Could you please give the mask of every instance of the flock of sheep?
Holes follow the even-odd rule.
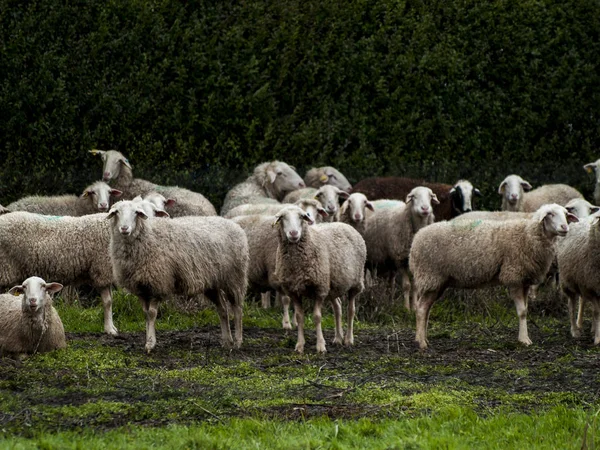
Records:
[[[600,213],[578,191],[564,184],[545,185],[535,189],[518,175],[510,175],[501,182],[502,212],[473,211],[474,197],[482,194],[466,179],[450,185],[396,177],[366,178],[352,187],[345,177],[333,167],[311,168],[303,180],[290,165],[276,160],[258,165],[251,176],[228,191],[219,218],[213,205],[201,194],[177,187],[166,187],[133,177],[131,163],[119,151],[90,151],[103,159],[103,180],[92,184],[80,195],[26,197],[0,209],[0,288],[12,288],[0,297],[0,353],[20,355],[66,347],[64,328],[52,304],[52,296],[65,285],[90,284],[100,292],[104,308],[104,332],[117,335],[112,316],[112,285],[122,287],[139,297],[146,317],[146,352],[156,346],[155,322],[160,301],[177,294],[188,297],[205,296],[215,304],[220,319],[222,345],[239,348],[243,340],[242,319],[243,303],[249,286],[262,295],[264,307],[270,305],[270,293],[275,291],[283,306],[283,329],[298,328],[297,352],[305,351],[303,298],[312,300],[318,352],[327,351],[320,320],[323,302],[330,301],[335,317],[335,344],[352,345],[355,302],[365,287],[365,270],[388,278],[392,288],[399,273],[405,307],[416,312],[416,341],[421,348],[427,348],[427,328],[430,308],[448,287],[477,288],[493,285],[507,286],[516,306],[519,322],[519,342],[530,345],[526,319],[528,294],[551,273],[558,273],[562,290],[568,297],[572,336],[581,335],[584,303],[592,304],[594,343],[600,344],[600,283],[596,249],[600,244]],[[600,203],[600,160],[583,167],[596,173],[595,203]],[[342,299],[347,302],[347,328],[344,334],[342,324]],[[230,313],[234,319],[234,334],[230,331]],[[295,307],[292,322],[289,313],[290,303]],[[574,306],[580,297],[578,315]]]

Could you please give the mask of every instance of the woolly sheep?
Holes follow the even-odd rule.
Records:
[[[555,256],[555,242],[558,236],[565,236],[569,228],[568,222],[577,222],[577,218],[560,205],[550,204],[540,208],[531,219],[503,221],[445,222],[436,223],[421,230],[415,236],[410,254],[410,267],[417,297],[416,312],[416,341],[422,350],[427,347],[427,329],[429,313],[432,305],[443,293],[447,287],[476,288],[497,284],[508,287],[515,304],[519,320],[519,341],[527,346],[531,344],[527,329],[527,293],[531,285],[542,282]]]
[[[352,186],[348,181],[345,176],[336,169],[330,166],[323,166],[325,167],[312,168],[305,173],[304,181],[307,187],[312,187],[317,189],[325,185],[331,185],[349,193],[352,191]]]
[[[139,297],[146,317],[146,343],[145,348],[148,353],[156,346],[155,324],[159,301],[174,294],[189,296],[206,295],[216,306],[221,321],[222,346],[240,348],[242,341],[242,304],[246,293],[248,265],[248,246],[245,234],[239,226],[231,221],[220,217],[187,217],[164,220],[148,217],[139,201],[120,201],[112,207],[107,217],[110,221],[110,254],[116,283]],[[233,309],[235,328],[235,342],[232,338],[226,304],[227,300]]]
[[[342,223],[335,223],[310,226],[314,221],[299,207],[292,205],[280,210],[275,219],[279,235],[276,262],[276,277],[281,284],[281,289],[293,301],[298,329],[298,341],[295,349],[301,354],[304,350],[304,313],[302,305],[302,297],[308,297],[315,300],[313,317],[317,336],[316,352],[326,352],[326,347],[321,328],[321,310],[324,301],[328,299],[332,302],[335,318],[335,344],[353,345],[353,321],[355,309],[355,300],[364,288],[364,266],[366,258],[366,248],[363,240],[359,233],[351,227]],[[342,338],[341,309],[341,302],[336,299],[348,293],[348,326],[346,335]]]
[[[18,211],[0,216],[0,288],[9,288],[32,274],[39,276],[44,279],[53,279],[64,285],[89,284],[100,291],[104,309],[104,330],[107,334],[116,335],[117,331],[112,321],[112,304],[111,287],[113,283],[112,268],[108,249],[110,240],[110,232],[105,214],[96,214],[79,217],[67,217],[48,216]]]
[[[519,176],[514,174],[506,177],[499,186],[498,193],[502,195],[502,211],[536,212],[543,204],[556,203],[562,206],[566,205],[570,200],[584,197],[576,189],[564,184],[554,184],[544,185],[532,191],[531,184]]]
[[[433,214],[437,220],[449,220],[463,213],[474,210],[474,196],[481,196],[480,191],[474,187],[468,180],[459,180],[454,185],[438,183],[425,182],[424,180],[400,177],[375,177],[362,180],[354,186],[353,192],[362,192],[372,201],[382,199],[389,199],[404,200],[411,190],[419,186],[430,188],[437,197],[440,204],[433,205]]]
[[[382,209],[401,207],[405,206],[407,204],[404,202],[399,200],[383,199],[378,199],[380,200],[376,200],[372,201],[372,204],[375,210]]]
[[[237,217],[251,215],[261,215],[274,216],[284,207],[288,204],[278,204],[274,205],[270,204],[244,204],[236,207],[230,210],[224,217],[230,219]],[[314,199],[301,199],[293,203],[309,213],[316,223],[321,223],[324,217],[328,215],[319,201]]]
[[[7,209],[10,211],[25,211],[33,213],[62,216],[80,216],[92,214],[100,212],[107,212],[112,203],[110,198],[118,198],[122,195],[121,191],[110,187],[106,182],[98,181],[87,187],[80,196],[73,195],[51,196],[32,196],[23,198],[8,205]]]
[[[326,185],[318,189],[310,188],[305,188],[296,190],[286,195],[283,200],[283,203],[294,203],[301,199],[306,199],[313,198],[320,202],[329,216],[324,220],[328,222],[333,220],[339,208],[340,199],[347,199],[349,195],[348,193],[334,186]]]
[[[532,218],[534,213],[517,212],[509,211],[474,211],[463,214],[452,219],[453,222],[463,221],[486,220],[500,221],[511,220],[528,219]]]
[[[367,222],[367,209],[374,211],[375,209],[372,202],[368,200],[364,194],[360,193],[352,193],[341,206],[336,215],[335,221],[345,223],[351,226],[364,236]]]
[[[600,166],[600,158],[596,161],[585,165],[582,167],[589,173],[594,173],[595,177],[594,203],[600,204],[600,170],[598,170]]]
[[[113,150],[104,151],[100,150],[90,150],[93,155],[100,154],[103,161],[103,180],[107,182],[111,182],[113,186],[123,192],[123,199],[130,200],[139,195],[143,196],[153,191],[162,194],[165,198],[174,200],[169,211],[171,216],[175,217],[190,216],[207,216],[216,215],[216,211],[214,207],[202,194],[175,186],[161,186],[142,179],[133,178],[132,167],[128,160],[120,152]]]
[[[578,198],[569,201],[565,206],[566,210],[575,215],[579,218],[586,218],[599,211],[600,207],[593,205],[584,199]]]
[[[29,277],[22,284],[12,287],[7,294],[0,295],[0,346],[0,354],[13,354],[17,355],[40,352],[46,352],[66,347],[66,339],[62,322],[52,303],[52,294],[60,291],[63,286],[58,283],[46,283],[41,277]]]
[[[411,309],[411,283],[407,269],[410,249],[415,233],[422,228],[434,223],[434,216],[432,212],[432,204],[438,204],[438,199],[431,189],[424,187],[415,187],[408,195],[406,199],[406,205],[393,208],[377,209],[368,219],[368,224],[365,230],[364,237],[367,248],[367,261],[372,268],[387,269],[390,273],[390,277],[393,283],[397,273],[401,273],[405,309]]]
[[[225,216],[230,209],[243,204],[256,203],[264,203],[279,204],[288,192],[305,187],[304,180],[296,173],[294,168],[283,162],[277,161],[263,163],[257,166],[254,170],[253,174],[244,181],[233,187],[226,195],[223,206],[221,210],[221,215]]]

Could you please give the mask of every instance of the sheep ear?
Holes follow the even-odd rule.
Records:
[[[272,223],[272,227],[276,226],[280,221],[282,216],[280,215],[276,215],[275,218],[274,222]]]
[[[440,204],[440,202],[437,197],[436,194],[432,193],[431,194],[431,202],[434,204]]]
[[[454,187],[453,186],[449,192],[449,194],[454,194],[452,193],[456,192],[456,188]]]
[[[24,286],[22,285],[18,285],[13,287],[8,291],[8,293],[13,295],[16,296],[20,295],[24,293]]]
[[[595,206],[591,208],[590,209],[590,215],[595,213],[599,211],[600,209],[600,207]]]
[[[566,215],[567,223],[575,223],[580,221],[576,215],[569,212],[567,212]]]
[[[87,190],[83,192],[80,196],[80,198],[85,198],[89,196],[90,192],[91,191],[87,191]]]
[[[575,208],[576,207],[565,207],[565,209],[566,209],[568,213],[574,214]]]
[[[412,194],[408,194],[406,198],[406,202],[407,204],[413,201],[414,197],[414,195]]]
[[[117,214],[117,210],[113,209],[111,209],[106,217],[106,220],[110,220],[111,219]]]
[[[482,194],[479,189],[475,188],[474,187],[473,192],[474,194],[481,197],[482,195]]]
[[[338,188],[338,196],[343,199],[347,199],[348,198],[350,194],[345,191],[342,190]]]
[[[115,189],[111,189],[109,192],[109,194],[113,197],[118,198],[122,196],[123,192],[119,190]]]
[[[329,216],[329,215],[325,209],[321,207],[318,207],[317,210],[318,214],[325,218]]]
[[[274,183],[275,180],[277,175],[272,169],[270,169],[266,171],[266,173],[269,179],[270,183]]]
[[[120,162],[130,169],[132,169],[132,167],[128,160],[128,159],[123,157],[120,161]]]
[[[169,207],[175,205],[177,200],[170,198],[166,200],[164,205],[166,206],[164,207]]]
[[[309,225],[313,225],[314,223],[314,221],[308,213],[304,212],[301,217],[304,221],[306,221]]]
[[[63,285],[59,283],[55,282],[50,282],[52,283],[46,283],[45,285],[46,291],[50,293],[54,293],[58,292],[63,289]]]
[[[583,168],[589,173],[593,173],[596,169],[597,168],[596,163],[589,163],[583,166]]]
[[[140,209],[136,210],[136,215],[140,218],[144,220],[146,220],[148,219],[148,215],[145,212]],[[155,210],[155,215],[156,213],[157,210]]]
[[[521,185],[526,193],[532,189],[532,187],[530,183],[526,181],[523,181],[522,180]]]
[[[373,211],[375,210],[373,203],[369,201],[368,200],[365,204],[365,207],[370,210]]]
[[[506,180],[504,180],[500,185],[498,190],[498,194],[503,194],[504,192],[505,187],[507,184]]]
[[[105,151],[104,151],[96,149],[91,149],[93,150],[89,150],[89,154],[90,153],[95,156],[96,155],[98,154],[103,155],[107,152]]]
[[[155,209],[154,212],[155,217],[170,218],[170,216],[166,211],[159,209]]]

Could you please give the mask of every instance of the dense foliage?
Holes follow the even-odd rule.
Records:
[[[482,188],[491,207],[500,204],[494,191],[505,174],[516,172],[535,184],[550,181],[568,182],[589,192],[592,184],[580,166],[597,158],[600,135],[600,9],[596,0],[503,0],[488,2],[469,0],[263,0],[247,1],[105,0],[77,1],[55,0],[24,2],[0,0],[0,133],[2,137],[0,183],[2,204],[26,193],[74,192],[101,176],[100,162],[86,152],[92,148],[117,148],[126,154],[135,166],[134,174],[160,182],[184,185],[207,194],[218,205],[227,189],[260,161],[279,158],[303,168],[324,163],[336,165],[354,181],[372,174],[404,174],[451,182],[464,175]]]

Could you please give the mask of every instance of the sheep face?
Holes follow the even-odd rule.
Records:
[[[582,167],[589,173],[595,173],[596,183],[600,183],[600,170],[597,169],[600,167],[600,159],[596,161],[585,165]]]
[[[543,223],[544,229],[548,234],[552,235],[565,236],[569,229],[568,223],[579,222],[578,218],[574,215],[570,213],[563,207],[557,204],[546,204],[539,208],[534,215],[533,219]]]
[[[473,195],[481,196],[481,192],[477,189],[467,180],[459,180],[450,191],[450,195],[452,203],[452,208],[459,214],[469,212],[473,210]]]
[[[367,198],[364,194],[360,193],[352,193],[346,201],[347,205],[348,215],[351,221],[355,223],[361,223],[365,220],[366,214],[366,209],[371,209],[369,210],[374,211],[374,206]]]
[[[305,226],[314,224],[314,220],[302,209],[296,206],[291,206],[283,209],[276,215],[274,225],[279,225],[280,233],[284,239],[293,244],[298,243],[302,237]]]
[[[122,166],[125,166],[132,170],[132,168],[128,160],[120,152],[113,150],[106,151],[92,150],[92,154],[98,153],[101,155],[103,162],[103,181],[107,182],[118,177],[120,173]]]
[[[322,218],[328,217],[328,213],[322,206],[319,201],[310,199],[303,199],[296,202],[295,205],[298,206],[306,212],[314,222],[318,223],[322,221]]]
[[[140,200],[135,200],[131,201],[121,201],[115,204],[111,209],[106,219],[112,220],[113,234],[119,233],[124,236],[136,236],[139,227],[138,221],[145,220],[149,217],[144,207],[144,201]],[[149,205],[151,203],[145,202]]]
[[[168,207],[173,206],[177,201],[171,198],[167,199],[162,195],[157,192],[151,192],[146,195],[143,199],[149,202],[155,206],[157,210],[164,210]]]
[[[293,191],[297,189],[304,188],[305,186],[303,179],[297,174],[293,168],[284,162],[275,161],[266,166],[267,182],[272,183],[274,191],[281,195],[282,194]]]
[[[432,204],[439,204],[439,201],[431,189],[420,186],[411,190],[406,199],[406,203],[408,207],[412,208],[413,213],[423,218],[429,217],[433,211]]]
[[[324,185],[329,185],[334,186],[345,192],[350,193],[352,190],[352,185],[348,181],[345,176],[333,167],[328,166],[321,168],[322,174],[319,178],[319,181]]]
[[[565,205],[566,210],[570,213],[575,215],[580,219],[588,217],[593,214],[599,211],[600,208],[591,204],[583,199],[573,199]]]
[[[530,183],[524,180],[518,175],[508,175],[502,182],[499,187],[498,193],[504,196],[507,202],[511,205],[516,205],[522,197],[524,192],[530,191],[532,187]]]
[[[38,277],[30,277],[23,282],[22,285],[15,286],[9,290],[9,293],[15,295],[23,295],[22,302],[22,309],[24,314],[35,315],[38,311],[42,311],[46,305],[47,298],[47,294],[52,294],[60,291],[64,286],[56,282],[51,283],[47,283],[42,279]]]
[[[99,212],[107,212],[111,203],[111,198],[118,198],[122,196],[122,191],[112,188],[104,182],[99,181],[95,183],[84,190],[80,197],[83,198],[88,198],[89,200]]]
[[[315,199],[319,201],[323,206],[328,215],[335,215],[339,208],[339,199],[341,198],[346,199],[350,196],[347,192],[343,191],[338,188],[334,186],[326,185],[319,188],[315,195]]]

